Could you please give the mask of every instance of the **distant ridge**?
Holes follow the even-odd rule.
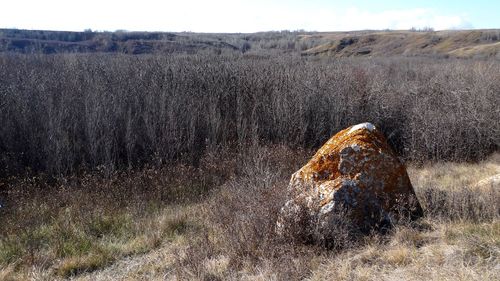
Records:
[[[301,52],[304,55],[322,55],[338,57],[365,56],[392,56],[396,55],[411,56],[421,56],[419,55],[465,58],[483,58],[494,57],[500,60],[500,30],[474,30],[452,31],[428,31],[424,32],[408,31],[383,31],[336,33],[323,33],[316,35],[301,36],[301,39],[306,41],[314,38],[327,42]]]
[[[334,32],[277,31],[246,34],[240,33],[226,34],[204,33],[136,32],[117,31],[113,32],[96,32],[88,31],[82,32],[0,29],[0,52],[19,53],[41,53],[45,54],[66,53],[102,53],[147,54],[185,53],[190,54],[206,51],[217,53],[231,51],[244,53],[250,51],[255,54],[264,54],[271,52],[295,53],[304,56],[352,57],[423,56],[461,58],[493,58],[500,59],[500,29],[481,30],[425,31],[368,31]]]
[[[142,54],[155,53],[168,53],[177,52],[194,53],[200,50],[205,50],[210,49],[218,51],[226,49],[229,50],[238,50],[238,48],[230,44],[223,41],[210,38],[199,39],[195,36],[181,33],[176,34],[163,32],[127,32],[123,31],[111,32],[94,32],[90,31],[82,32],[51,31],[33,30],[0,29],[0,52],[29,53],[42,53],[46,54],[63,53],[93,53],[97,52],[108,53]]]

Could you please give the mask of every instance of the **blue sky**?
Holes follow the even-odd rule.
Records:
[[[252,32],[274,30],[291,30],[304,29],[310,31],[341,31],[371,29],[402,29],[431,27],[437,30],[449,29],[500,28],[500,0],[450,1],[407,1],[385,0],[374,1],[360,0],[356,1],[300,0],[278,0],[274,1],[256,0],[215,0],[211,1],[193,0],[173,1],[141,0],[123,0],[119,1],[99,0],[0,0],[0,28],[8,28],[80,31],[87,29],[113,31],[119,29],[134,31],[182,31],[205,32]]]

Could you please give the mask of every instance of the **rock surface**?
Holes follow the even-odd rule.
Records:
[[[416,197],[405,167],[388,144],[380,131],[372,123],[362,123],[343,130],[335,135],[322,146],[306,165],[292,175],[288,189],[291,198],[283,207],[277,222],[277,231],[279,235],[311,236],[318,234],[323,235],[336,227],[340,220],[348,221],[364,232],[389,224],[403,217],[414,219],[423,215],[422,209]]]

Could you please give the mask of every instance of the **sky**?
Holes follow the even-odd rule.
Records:
[[[252,32],[278,30],[332,31],[399,29],[422,28],[430,27],[436,30],[453,29],[473,29],[500,28],[500,0],[476,0],[472,1],[456,0],[432,0],[412,1],[380,0],[376,1],[358,0],[287,0],[214,0],[210,1],[196,0],[173,1],[167,0],[122,0],[118,1],[98,0],[0,0],[0,28],[82,31],[86,29],[105,31],[126,30],[130,31],[215,32]]]

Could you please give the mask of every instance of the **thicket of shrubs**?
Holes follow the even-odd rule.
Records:
[[[438,160],[476,160],[498,149],[500,138],[500,61],[434,60],[422,58],[345,59],[305,58],[284,55],[271,57],[235,54],[160,55],[141,56],[81,54],[53,55],[0,55],[0,176],[21,172],[27,169],[52,173],[63,173],[102,166],[109,170],[182,160],[196,165],[205,151],[221,146],[238,148],[250,144],[284,144],[291,147],[315,148],[339,130],[356,123],[370,121],[382,129],[389,141],[404,158],[417,161]]]

